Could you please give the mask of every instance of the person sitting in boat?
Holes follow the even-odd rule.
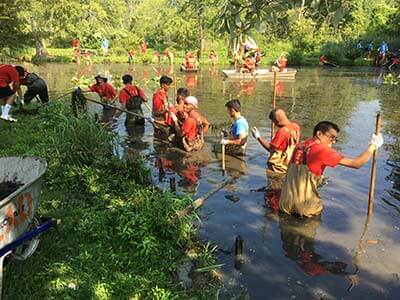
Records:
[[[145,96],[144,91],[135,85],[132,84],[133,78],[131,75],[127,74],[122,77],[123,84],[126,86],[120,90],[119,95],[119,99],[122,109],[127,110],[136,114],[136,116],[129,114],[126,115],[125,125],[128,127],[130,125],[144,125],[144,116],[143,111],[141,106],[143,102],[149,102]],[[122,113],[121,111],[115,111],[114,117],[118,118]]]
[[[287,64],[287,60],[284,53],[283,52],[275,62],[274,66],[272,66],[272,71],[277,72],[286,72],[287,70],[286,68]]]
[[[176,133],[180,143],[185,151],[189,152],[201,150],[204,145],[204,134],[208,131],[209,123],[206,118],[197,112],[196,110],[198,102],[197,98],[193,96],[187,96],[184,101],[184,111],[186,117],[181,126],[179,125],[178,118],[175,113],[171,113],[171,116]]]
[[[234,99],[227,102],[225,106],[229,115],[234,121],[231,126],[230,131],[227,136],[222,139],[219,144],[226,145],[226,151],[231,154],[244,155],[245,153],[245,149],[247,144],[247,140],[249,132],[249,126],[246,118],[241,115],[241,105],[239,99]]]
[[[98,94],[102,101],[112,104],[115,102],[116,96],[116,92],[113,86],[106,81],[108,81],[108,77],[104,74],[99,73],[99,74],[95,76],[96,83],[89,87],[89,92],[94,92]]]
[[[211,50],[209,56],[209,61],[210,61],[212,66],[214,67],[215,66],[217,61],[218,61],[218,57],[215,51],[216,50]]]
[[[279,202],[280,211],[290,215],[292,214],[307,217],[311,217],[315,215],[319,215],[323,209],[322,200],[318,192],[318,187],[320,187],[323,181],[323,174],[326,167],[334,168],[338,165],[350,168],[358,169],[367,163],[375,151],[383,145],[383,139],[381,134],[377,135],[373,134],[368,147],[365,151],[355,158],[348,158],[335,151],[332,147],[337,140],[337,136],[340,130],[337,124],[327,121],[322,121],[315,126],[313,132],[313,137],[298,144],[294,150],[289,166],[285,182],[283,186]]]
[[[198,63],[196,58],[192,52],[187,52],[185,56],[184,63],[183,61],[182,68],[184,70],[197,70],[198,66]]]
[[[255,71],[255,67],[256,67],[254,58],[252,58],[253,57],[249,56],[244,59],[243,67],[241,68],[241,72],[244,73],[253,73]]]
[[[157,129],[169,135],[169,125],[167,124],[168,110],[169,106],[168,101],[168,91],[173,81],[170,77],[163,75],[160,79],[159,84],[160,82],[160,88],[153,95],[153,104],[152,111],[154,120],[157,125],[161,125]]]

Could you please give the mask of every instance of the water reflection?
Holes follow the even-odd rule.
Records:
[[[286,256],[287,257],[292,260],[301,268],[303,272],[310,276],[316,276],[324,274],[346,275],[351,274],[346,271],[347,265],[346,263],[338,261],[330,261],[326,259],[316,251],[316,243],[315,239],[317,231],[321,224],[321,220],[320,216],[312,218],[301,218],[280,214],[279,217],[279,225],[281,234],[282,246]]]

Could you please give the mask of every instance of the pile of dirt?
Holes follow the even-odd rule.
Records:
[[[24,184],[13,179],[13,181],[6,181],[0,182],[0,200],[4,199],[6,197],[14,192]]]

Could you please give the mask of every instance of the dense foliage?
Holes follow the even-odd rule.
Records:
[[[141,40],[147,41],[150,47],[161,50],[169,47],[177,50],[188,49],[196,49],[227,48],[228,43],[233,47],[236,42],[241,41],[247,36],[253,37],[264,50],[278,41],[286,44],[285,50],[290,53],[293,59],[301,60],[300,54],[317,55],[322,52],[336,55],[335,59],[354,59],[354,44],[357,39],[375,40],[375,50],[382,39],[386,39],[392,49],[400,46],[398,38],[400,16],[398,0],[337,0],[333,1],[315,0],[290,1],[286,0],[269,1],[261,0],[204,0],[200,1],[178,0],[115,0],[111,1],[95,0],[45,0],[24,2],[24,9],[18,9],[20,0],[7,0],[5,4],[1,4],[2,11],[1,28],[7,29],[0,32],[0,47],[18,48],[26,44],[33,46],[32,38],[38,54],[45,55],[46,44],[55,47],[70,47],[72,38],[79,37],[83,48],[99,49],[103,38],[109,39],[111,51],[125,53],[127,49],[137,46]]]

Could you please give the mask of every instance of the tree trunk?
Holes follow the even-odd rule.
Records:
[[[32,20],[32,31],[35,42],[35,46],[36,52],[35,56],[38,57],[44,57],[47,55],[47,51],[45,42],[43,38],[41,37],[36,20],[33,17]]]
[[[200,11],[198,19],[199,25],[199,39],[200,51],[200,55],[205,49],[205,26],[204,17],[202,11]]]

